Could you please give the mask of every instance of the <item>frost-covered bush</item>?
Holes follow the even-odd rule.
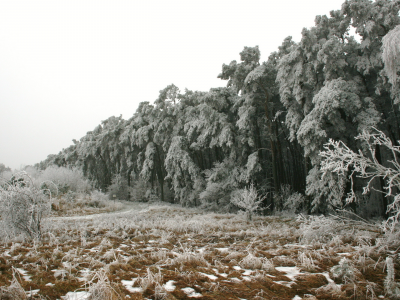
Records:
[[[47,191],[37,188],[30,177],[24,172],[14,177],[15,179],[10,182],[1,182],[0,187],[0,206],[1,224],[8,236],[12,236],[20,234],[25,234],[28,238],[35,239],[40,239],[42,234],[42,220],[50,211],[51,193],[46,193]]]
[[[308,216],[310,217],[298,219],[303,222],[300,226],[300,231],[302,234],[301,239],[303,243],[313,243],[318,242],[325,243],[331,241],[334,237],[340,233],[339,227],[342,225],[332,218],[327,217],[323,216]]]
[[[119,174],[118,174],[114,176],[112,180],[112,184],[108,187],[108,191],[109,199],[114,200],[112,199],[129,200],[130,196],[130,189],[128,185],[128,181],[123,177]]]
[[[346,201],[351,202],[356,199],[356,195],[353,189],[353,175],[366,179],[367,183],[363,190],[363,194],[367,193],[371,190],[372,181],[377,178],[381,178],[387,184],[382,188],[386,198],[393,197],[393,201],[388,206],[386,210],[392,214],[384,224],[385,229],[393,232],[399,221],[400,213],[400,193],[397,192],[400,190],[400,165],[397,158],[400,153],[400,147],[393,145],[390,139],[382,132],[372,127],[372,132],[365,131],[355,138],[360,140],[366,144],[369,152],[368,156],[364,154],[360,149],[358,153],[354,152],[341,141],[336,141],[330,140],[324,147],[324,151],[320,152],[320,155],[323,159],[321,163],[321,170],[324,175],[330,172],[336,173],[339,175],[344,175],[350,172],[351,187],[351,191],[347,196]],[[385,166],[378,162],[375,153],[376,145],[385,147],[392,155],[392,160],[387,161],[389,167]]]
[[[238,207],[242,209],[246,212],[247,220],[250,221],[252,220],[252,216],[266,197],[259,197],[256,189],[252,183],[250,187],[238,190],[234,193],[231,199],[231,203]]]
[[[39,186],[43,183],[48,182],[54,183],[57,187],[58,193],[62,194],[66,193],[70,190],[71,191],[80,193],[81,192],[85,193],[91,190],[91,186],[89,182],[83,175],[82,171],[77,169],[71,169],[63,167],[51,166],[40,173],[35,179],[36,185]],[[51,185],[44,187],[45,188],[53,189]]]
[[[7,299],[24,300],[28,300],[28,297],[25,291],[22,287],[17,278],[19,275],[18,271],[13,267],[12,266],[13,275],[10,286],[6,287],[4,286],[0,287],[0,299]]]
[[[286,184],[287,185],[281,185],[281,188],[278,194],[277,192],[274,197],[274,202],[276,205],[276,209],[283,208],[281,209],[286,210],[295,213],[305,209],[305,204],[306,198],[301,194],[292,190],[291,186]]]
[[[390,295],[391,296],[400,297],[400,284],[395,281],[395,272],[394,267],[393,258],[389,257],[386,258],[387,276],[384,282],[385,288],[386,293]]]
[[[206,185],[204,190],[200,194],[200,199],[203,208],[209,210],[225,212],[229,211],[232,205],[231,202],[231,193],[236,190],[237,190],[241,181],[241,175],[243,171],[232,159],[226,159],[222,162],[214,164],[214,168],[204,171],[206,179]]]
[[[131,190],[131,200],[134,201],[143,202],[147,202],[148,200],[146,197],[146,193],[148,189],[150,186],[149,182],[148,184],[144,179],[139,178],[138,180],[133,183],[133,186]]]
[[[331,268],[330,272],[331,271],[333,278],[339,279],[341,281],[345,283],[354,282],[357,273],[358,273],[356,269],[351,265],[350,261],[346,258],[342,258],[339,263],[339,264]]]
[[[89,282],[89,287],[90,299],[95,300],[99,300],[108,299],[112,300],[117,299],[121,299],[120,296],[112,286],[112,284],[109,279],[106,272],[105,273],[104,269],[101,269],[95,273],[93,277]]]
[[[109,197],[105,194],[97,190],[95,190],[91,192],[90,196],[90,200],[88,204],[90,206],[100,208],[105,207],[109,201]]]

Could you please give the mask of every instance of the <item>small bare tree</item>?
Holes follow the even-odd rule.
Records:
[[[252,220],[252,216],[262,202],[266,197],[267,196],[261,197],[259,197],[256,189],[252,183],[249,188],[247,188],[241,189],[235,192],[231,200],[231,203],[239,207],[240,208],[245,210],[247,218],[247,222]]]
[[[50,211],[51,195],[50,191],[36,188],[32,180],[27,173],[22,172],[13,177],[10,181],[6,181],[0,182],[0,210],[1,222],[8,235],[24,234],[31,239],[41,239],[42,231],[41,226],[42,218]]]
[[[400,194],[397,192],[400,191],[400,167],[397,156],[400,155],[400,146],[394,146],[389,138],[382,132],[373,127],[371,132],[365,131],[356,137],[356,139],[364,141],[367,145],[369,153],[367,157],[360,149],[357,154],[351,150],[341,141],[335,141],[331,140],[323,146],[325,150],[319,154],[323,159],[321,163],[321,169],[323,172],[323,176],[328,172],[334,172],[343,176],[350,170],[351,191],[345,201],[350,202],[355,200],[355,194],[353,188],[353,175],[356,174],[360,177],[369,180],[363,190],[363,194],[369,193],[371,186],[371,182],[376,178],[382,178],[386,183],[383,192],[387,198],[391,196],[395,199],[387,206],[387,211],[393,213],[385,223],[385,229],[393,231],[400,218]],[[392,154],[392,160],[388,160],[389,167],[384,166],[377,161],[375,154],[376,145],[383,146],[387,148]]]

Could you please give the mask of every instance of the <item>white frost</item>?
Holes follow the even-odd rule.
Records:
[[[87,292],[81,291],[83,292],[69,292],[65,295],[67,296],[61,296],[61,299],[66,300],[85,300],[89,298],[91,294]]]
[[[40,289],[36,289],[34,290],[33,290],[26,292],[27,296],[30,297],[35,296],[33,295],[39,294],[37,293],[41,290]]]
[[[143,289],[140,287],[133,287],[133,285],[137,279],[136,277],[135,279],[129,280],[121,280],[122,285],[124,285],[124,286],[129,292],[134,293],[139,292],[143,292]]]
[[[203,276],[210,278],[208,279],[214,280],[218,279],[218,277],[214,275],[207,274],[199,272],[200,274],[205,275]]]
[[[164,285],[164,289],[169,292],[171,292],[175,290],[176,286],[174,285],[173,284],[177,281],[171,280],[169,281]]]
[[[287,273],[286,274],[285,276],[292,280],[295,280],[295,277],[300,274],[301,274],[300,269],[297,267],[275,267],[275,269],[281,272]]]
[[[197,298],[202,297],[202,294],[196,292],[193,288],[187,287],[186,288],[182,288],[182,291],[189,297]]]
[[[31,278],[31,276],[27,275],[27,271],[23,269],[19,268],[16,268],[17,271],[21,274],[25,281],[32,281]]]

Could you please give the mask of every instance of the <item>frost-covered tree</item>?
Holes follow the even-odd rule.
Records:
[[[259,207],[263,201],[266,196],[262,197],[259,196],[255,187],[253,183],[250,186],[243,189],[237,190],[233,195],[231,201],[231,203],[238,207],[242,209],[246,212],[247,221],[252,221],[252,217],[254,213]]]
[[[366,179],[366,184],[363,189],[363,194],[367,194],[373,187],[372,183],[376,179],[382,179],[385,183],[382,192],[386,198],[391,199],[387,207],[382,208],[388,211],[390,215],[386,222],[386,228],[393,231],[399,221],[400,215],[400,166],[399,162],[400,152],[400,147],[393,145],[392,141],[381,131],[374,128],[370,131],[365,131],[355,138],[365,143],[367,151],[358,150],[358,152],[351,150],[346,144],[341,141],[335,141],[331,139],[328,143],[324,145],[324,151],[320,151],[322,177],[331,173],[335,173],[342,177],[348,176],[351,181],[351,189],[347,195],[346,201],[349,203],[357,200],[353,183],[356,176],[362,178]],[[391,155],[391,159],[388,159],[383,165],[376,157],[376,145],[382,146],[388,150]]]
[[[173,139],[165,161],[165,166],[168,173],[167,178],[171,180],[175,194],[175,198],[183,205],[196,205],[196,201],[198,197],[195,192],[195,188],[194,186],[200,174],[200,170],[196,164],[193,161],[188,152],[187,142],[185,138],[181,136],[175,136]]]
[[[399,22],[398,12],[399,8],[395,1],[384,1],[374,2],[367,0],[348,0],[343,5],[341,10],[331,12],[329,16],[316,16],[315,26],[309,29],[303,29],[301,42],[291,45],[288,53],[279,60],[277,79],[279,83],[281,100],[287,110],[286,123],[290,130],[290,138],[298,140],[305,151],[305,155],[312,165],[308,168],[307,193],[314,198],[313,206],[314,210],[325,210],[326,202],[334,196],[330,192],[337,181],[340,186],[340,179],[332,175],[324,177],[325,182],[320,182],[318,153],[329,138],[339,138],[347,143],[353,151],[361,147],[352,139],[368,126],[376,126],[388,133],[393,142],[399,139],[398,108],[391,109],[391,101],[388,88],[381,76],[383,66],[381,55],[382,37]],[[354,27],[361,39],[360,43],[349,34],[350,26]],[[377,145],[376,158],[382,162],[384,158],[379,145]],[[348,190],[348,185],[342,181],[343,188]]]
[[[4,164],[0,163],[0,174],[4,172],[11,172],[11,169],[10,168],[5,166]]]
[[[50,212],[51,194],[47,193],[43,190],[36,187],[32,179],[25,173],[21,173],[14,176],[10,182],[0,181],[0,213],[1,219],[0,224],[7,235],[11,236],[23,234],[30,239],[41,239],[42,235],[42,219]]]

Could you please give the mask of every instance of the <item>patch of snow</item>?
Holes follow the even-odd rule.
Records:
[[[44,286],[54,286],[56,284],[50,283],[48,283]]]
[[[171,280],[169,281],[163,286],[166,291],[171,292],[175,290],[176,288],[175,284],[174,286],[173,284],[177,281]]]
[[[121,280],[122,285],[124,285],[124,286],[129,292],[134,293],[139,292],[139,293],[143,292],[143,289],[140,287],[133,287],[133,285],[137,279],[138,278],[136,278],[129,281],[130,280]]]
[[[204,253],[206,251],[206,247],[203,247],[195,250],[198,251],[200,253]]]
[[[27,274],[27,271],[21,268],[16,268],[16,269],[22,276],[25,281],[32,281],[31,278],[31,276]]]
[[[241,282],[241,280],[240,279],[236,277],[232,277],[231,279],[230,277],[231,282]]]
[[[61,299],[66,300],[85,300],[87,299],[92,295],[88,292],[80,291],[82,292],[69,292],[65,295],[67,296],[61,296]]]
[[[37,290],[33,290],[26,292],[26,293],[28,297],[31,297],[37,294],[39,294],[37,293],[41,290],[39,289],[35,289]]]
[[[286,244],[282,247],[290,248],[291,247],[305,248],[309,248],[311,246],[309,245],[292,244]]]
[[[328,272],[324,272],[319,274],[321,274],[321,275],[325,276],[329,283],[334,283],[334,282],[330,277]]]
[[[243,278],[242,276],[243,280],[247,281],[251,281],[251,278],[248,276],[243,276]]]
[[[338,255],[343,256],[351,256],[351,254],[349,253],[337,253]]]
[[[295,283],[292,281],[290,282],[286,281],[272,281],[275,283],[291,288],[291,284]]]
[[[197,298],[202,297],[202,294],[196,292],[193,288],[188,287],[180,289],[189,297]]]
[[[54,272],[54,277],[56,278],[60,276],[62,276],[62,277],[68,274],[68,271],[67,271],[63,269],[59,269],[61,270],[55,269],[57,270],[52,270],[50,271]]]
[[[82,282],[90,280],[89,279],[89,277],[91,273],[91,270],[87,268],[84,268],[84,269],[80,271],[80,272],[82,276],[83,277],[77,277],[78,280]]]
[[[218,269],[214,268],[213,271],[218,275],[226,278],[228,275],[229,274],[223,273],[219,273]]]
[[[252,274],[254,272],[251,270],[245,270],[245,273],[244,271],[243,275],[248,276]]]
[[[156,241],[154,240],[149,240],[148,243],[156,243]]]
[[[291,299],[294,300],[300,300],[303,298],[299,297],[301,296],[295,295],[295,297]]]
[[[275,267],[275,269],[281,272],[287,273],[286,274],[285,276],[292,280],[295,280],[295,277],[300,274],[301,274],[300,269],[297,267]]]
[[[205,275],[203,276],[210,278],[208,279],[214,280],[218,279],[218,277],[214,275],[211,275],[199,272],[200,274]]]
[[[6,256],[11,257],[11,254],[10,256],[9,251],[5,251],[3,255]]]
[[[238,271],[239,271],[243,269],[239,266],[235,266],[232,268]]]
[[[229,248],[214,248],[217,250],[222,253],[230,251],[229,250]]]

